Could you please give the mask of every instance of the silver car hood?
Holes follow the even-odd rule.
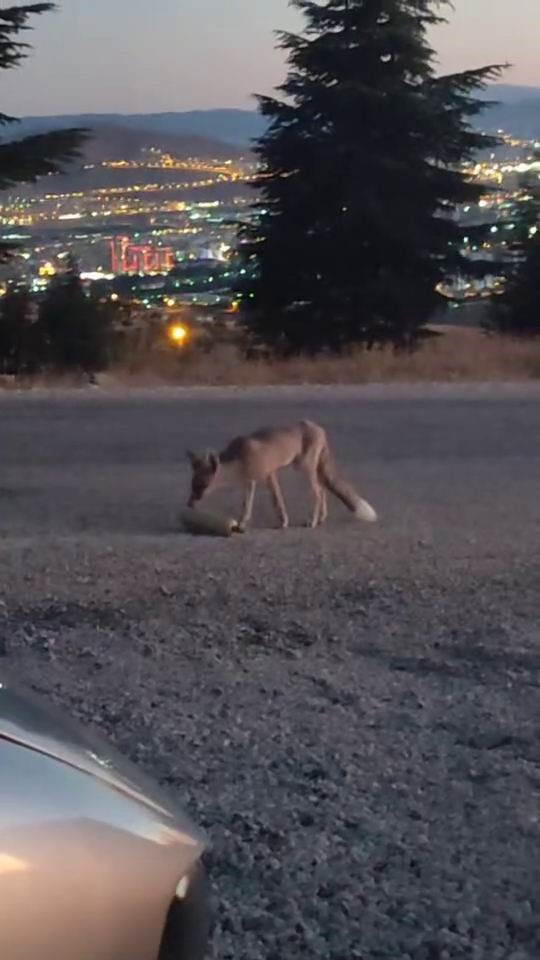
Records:
[[[160,816],[177,828],[190,835],[191,840],[202,848],[206,847],[206,838],[177,807],[172,799],[137,768],[94,734],[69,718],[48,703],[0,676],[0,737],[58,760],[107,783],[113,788],[152,809]]]

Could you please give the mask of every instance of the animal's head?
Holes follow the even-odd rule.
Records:
[[[219,470],[219,458],[217,454],[213,452],[207,452],[206,454],[200,455],[188,451],[187,456],[192,468],[192,476],[191,491],[188,506],[191,507],[203,499],[211,490],[215,485]]]

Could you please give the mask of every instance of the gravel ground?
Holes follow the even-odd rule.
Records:
[[[534,960],[540,956],[540,405],[537,393],[466,389],[417,393],[394,389],[369,391],[166,392],[147,396],[13,396],[0,398],[0,665],[99,727],[127,753],[170,786],[212,837],[209,862],[216,889],[215,957],[224,960],[293,960],[302,956],[330,960]],[[327,529],[274,531],[264,492],[260,494],[255,530],[231,541],[193,539],[175,532],[176,516],[188,483],[182,448],[222,442],[243,429],[307,416],[326,424],[343,467],[383,516],[378,527],[357,526],[337,504]],[[299,523],[307,511],[301,479],[292,477],[286,488],[292,514]],[[232,499],[222,496],[213,505],[227,510]]]

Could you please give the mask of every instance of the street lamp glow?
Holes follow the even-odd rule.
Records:
[[[178,346],[183,346],[188,338],[188,329],[182,324],[175,324],[168,328],[169,337],[172,342]]]

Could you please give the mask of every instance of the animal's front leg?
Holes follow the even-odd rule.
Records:
[[[246,482],[243,504],[241,517],[239,521],[239,525],[241,529],[245,529],[248,525],[252,517],[255,494],[256,486],[256,482]]]
[[[278,479],[275,473],[269,475],[268,480],[268,485],[279,520],[280,525],[282,529],[286,529],[289,524],[289,520],[284,500]]]

